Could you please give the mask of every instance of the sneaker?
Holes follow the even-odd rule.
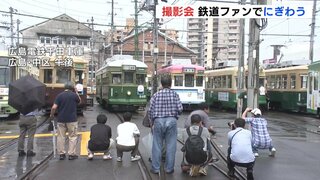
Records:
[[[254,153],[254,155],[255,157],[259,157],[259,154],[258,153]]]
[[[64,160],[66,157],[66,155],[64,154],[60,154],[59,159],[60,160]]]
[[[104,160],[108,160],[112,159],[111,155],[109,154],[105,154],[103,157]]]
[[[88,158],[86,159],[91,160],[92,160],[94,156],[94,155],[90,153],[89,155],[88,153]]]
[[[154,174],[159,174],[159,171],[158,171],[151,169],[150,168],[150,172]]]
[[[228,176],[233,178],[234,176],[235,178],[234,171],[235,170],[229,170],[227,174],[228,174]]]
[[[204,167],[200,167],[199,171],[200,175],[205,176],[207,176],[207,169]]]
[[[141,159],[142,158],[138,155],[133,156],[131,157],[131,161],[136,161]]]
[[[18,152],[18,156],[21,157],[26,155],[25,151],[23,150],[19,150]]]
[[[274,157],[276,152],[276,149],[274,148],[272,148],[269,155],[270,156]]]
[[[122,157],[117,157],[117,161],[120,162],[122,162]]]
[[[68,159],[71,160],[77,159],[79,157],[76,155],[69,155]]]
[[[199,175],[200,165],[192,165],[190,169],[189,175],[193,177],[196,176],[198,176]]]
[[[27,154],[25,154],[29,157],[35,156],[37,154],[35,152],[31,151],[27,151]]]

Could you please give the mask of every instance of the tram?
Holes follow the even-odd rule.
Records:
[[[269,108],[272,110],[276,110],[298,112],[306,112],[307,104],[307,89],[308,69],[308,65],[297,65],[295,66],[285,66],[283,67],[279,66],[276,68],[266,69],[265,72],[267,79],[267,91],[269,102]]]
[[[158,78],[160,85],[161,76],[161,75],[166,74],[170,74],[172,78],[172,84],[171,89],[175,91],[179,96],[182,103],[183,107],[184,110],[188,110],[193,109],[195,105],[202,103],[200,102],[205,102],[205,96],[204,92],[205,84],[205,78],[204,74],[205,68],[201,66],[191,64],[185,65],[181,64],[175,65],[169,65],[162,67],[159,71],[158,69],[158,74],[160,78]]]
[[[320,77],[320,61],[315,61],[317,62],[314,62],[308,66],[308,77],[307,96],[307,112],[312,114],[316,114],[320,119],[320,92],[319,94],[320,86],[320,81],[319,83]]]
[[[146,106],[147,102],[147,68],[148,68],[146,64],[138,60],[134,60],[132,56],[128,55],[116,55],[106,60],[106,64],[102,67],[96,72],[96,99],[99,104],[109,110],[118,111],[135,111]]]
[[[24,64],[19,64],[19,60],[18,57],[12,56],[8,56],[7,52],[0,52],[0,118],[4,118],[15,119],[19,117],[20,113],[15,109],[9,105],[8,106],[9,92],[9,83],[14,81],[20,78],[21,77],[28,75],[32,75],[37,80],[39,76],[39,72],[38,67],[34,66],[33,65],[28,63]]]
[[[205,92],[206,98],[206,102],[210,105],[217,108],[226,109],[237,109],[237,99],[238,99],[237,95],[238,67],[228,67],[220,69],[209,70],[205,72],[206,78],[207,83],[206,84]],[[267,107],[266,95],[264,91],[259,92],[258,101],[259,108],[263,109]],[[264,72],[263,70],[260,70],[259,75],[259,87],[265,87],[266,82]],[[247,99],[246,93],[242,93],[240,97],[244,97],[243,104],[244,109],[247,105]],[[247,78],[248,71],[247,67],[245,71],[246,76],[244,82],[245,88],[247,87],[247,83],[248,77]]]
[[[77,113],[81,114],[86,107],[87,101],[87,89],[88,67],[88,61],[81,56],[72,56],[68,57],[62,58],[57,59],[53,57],[43,57],[51,64],[47,66],[40,66],[39,71],[39,80],[46,85],[45,104],[44,108],[48,114],[52,106],[57,95],[65,90],[64,85],[67,81],[74,83],[75,85],[81,84],[82,89],[77,89],[81,99],[81,103],[77,106]]]

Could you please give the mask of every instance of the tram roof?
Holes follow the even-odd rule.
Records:
[[[122,56],[118,55],[116,55],[114,59],[114,57],[109,59],[107,59],[107,63],[102,67],[98,70],[96,71],[98,72],[108,67],[122,67],[124,65],[133,65],[139,68],[148,68],[148,66],[144,63],[140,61],[136,60],[133,59],[131,55],[131,57],[126,55]]]
[[[309,70],[316,71],[320,71],[320,67],[319,69],[320,65],[320,60],[318,61],[316,61],[312,63],[308,66]]]
[[[266,69],[265,72],[266,73],[278,72],[283,71],[291,71],[302,70],[306,70],[308,69],[308,65],[300,65],[298,66],[283,67],[279,68]]]
[[[190,64],[191,65],[173,65],[165,67],[163,67],[163,68],[159,70],[159,73],[171,72],[172,73],[179,73],[179,72],[181,73],[184,68],[193,68],[197,71],[205,70],[206,69],[202,66]]]

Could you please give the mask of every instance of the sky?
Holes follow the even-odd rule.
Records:
[[[111,0],[0,0],[0,11],[9,11],[10,6],[17,10],[18,13],[27,14],[51,18],[58,16],[61,14],[65,13],[77,20],[81,22],[86,22],[93,17],[95,23],[102,24],[94,28],[102,31],[110,29],[111,17]],[[295,60],[308,59],[309,55],[309,43],[310,37],[296,36],[288,36],[288,35],[310,35],[310,28],[311,18],[307,18],[305,19],[268,19],[268,26],[263,31],[262,29],[260,38],[262,41],[260,45],[260,60],[272,58],[273,49],[270,45],[286,45],[281,50],[284,56],[282,60]],[[115,26],[124,26],[126,18],[132,18],[134,14],[134,0],[114,0],[114,22]],[[164,23],[160,28],[167,28],[179,30],[185,30],[187,27],[187,23],[186,19],[172,19],[164,19]],[[320,33],[320,12],[318,12],[316,22],[314,50],[314,61],[320,60],[320,35],[316,36]],[[14,15],[14,20],[18,19],[21,21],[20,28],[21,29],[28,27],[46,20],[41,18],[27,17],[18,15]],[[209,2],[197,2],[193,0],[168,0],[168,4],[183,5],[192,5],[200,3],[201,4],[209,5]],[[152,12],[141,11],[139,17],[139,24],[141,24],[152,21]],[[181,43],[186,46],[187,33],[179,33]],[[5,22],[10,22],[10,18],[2,15],[0,15],[0,23]],[[303,5],[312,5],[312,1],[307,1],[303,0]],[[277,36],[263,35],[264,34],[282,34],[287,36]],[[246,34],[249,34],[248,27],[248,21],[246,21]],[[317,10],[320,10],[320,1],[317,4]],[[301,4],[301,0],[297,3]],[[139,1],[138,6],[141,1]]]

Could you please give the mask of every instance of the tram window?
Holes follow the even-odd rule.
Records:
[[[121,82],[121,74],[112,74],[112,84],[120,84]]]
[[[69,81],[71,81],[71,70],[69,69],[57,69],[56,74],[57,79],[57,83],[65,83]]]
[[[290,87],[291,89],[295,89],[296,87],[296,77],[294,74],[290,76]]]
[[[214,84],[215,88],[220,88],[221,86],[221,84],[220,77],[215,77],[214,80]]]
[[[264,79],[265,78],[259,78],[259,87],[263,86],[264,87],[265,86]]]
[[[275,89],[276,85],[276,77],[275,76],[271,76],[270,79],[270,87],[271,89]]]
[[[301,88],[307,88],[307,76],[301,76]],[[311,88],[310,87],[310,89],[311,89]]]
[[[209,88],[214,88],[214,78],[212,76],[209,80]]]
[[[174,76],[174,86],[183,86],[183,76]]]
[[[222,76],[221,78],[222,88],[226,88],[226,76]]]
[[[136,74],[136,84],[140,85],[144,85],[145,83],[145,74]]]
[[[192,74],[186,74],[185,77],[185,87],[194,87],[194,75]]]
[[[52,83],[52,69],[44,69],[44,83]]]
[[[83,83],[84,76],[83,71],[78,70],[76,71],[75,72],[75,78],[76,82],[79,82],[80,84],[84,84]]]
[[[309,83],[308,84],[309,94],[312,94],[312,87],[313,75],[310,71],[309,73]],[[301,79],[302,82],[302,75],[300,79]],[[301,83],[301,85],[302,85],[302,84]]]
[[[0,85],[5,85],[7,86],[9,82],[9,69],[5,68],[0,68]]]
[[[287,75],[283,75],[282,78],[281,85],[281,89],[287,89]]]
[[[276,77],[276,87],[274,88],[279,89],[280,89],[281,85],[280,87],[281,83],[281,76],[279,75],[277,76]]]
[[[131,72],[124,72],[124,83],[133,83],[134,82],[133,79],[133,74],[135,73]]]
[[[232,86],[232,77],[233,76],[229,75],[227,77],[227,88],[231,88]]]
[[[25,69],[21,69],[23,68],[19,69],[19,77],[18,75],[19,78],[25,76],[29,74],[27,70]]]
[[[196,76],[196,86],[199,87],[203,86],[203,76]]]
[[[314,90],[318,90],[318,73],[315,73],[314,80]]]

